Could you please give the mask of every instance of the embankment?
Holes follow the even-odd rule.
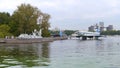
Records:
[[[47,42],[51,42],[57,40],[64,40],[68,38],[66,37],[51,37],[47,38],[29,38],[31,39],[25,38],[21,38],[7,39],[0,39],[0,43],[23,43],[21,44],[25,43],[23,44],[27,43],[25,44],[29,43],[27,44],[32,43],[36,43]]]

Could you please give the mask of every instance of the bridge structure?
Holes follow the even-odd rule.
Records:
[[[73,37],[82,38],[82,40],[87,40],[88,38],[91,39],[100,39],[98,38],[103,36],[99,34],[101,33],[99,32],[94,32],[82,31],[76,31],[75,33],[71,35]]]
[[[94,39],[98,39],[98,38],[103,36],[99,33],[102,32],[100,30],[100,26],[96,25],[94,29],[94,32],[86,31],[77,31],[73,34],[71,35],[78,38],[81,38],[82,36],[82,40],[87,40],[87,38]]]

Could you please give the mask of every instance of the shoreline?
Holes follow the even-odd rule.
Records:
[[[13,44],[14,42],[14,44],[18,43],[19,44],[23,44],[36,43],[48,42],[52,42],[56,40],[65,40],[69,38],[67,37],[50,37],[46,38],[28,38],[30,39],[26,38],[21,38],[7,39],[0,39],[0,43],[9,43]]]

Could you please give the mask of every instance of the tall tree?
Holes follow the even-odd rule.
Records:
[[[49,29],[50,25],[49,21],[50,17],[50,15],[45,13],[43,15],[42,23],[40,24],[42,32],[42,36],[45,37],[49,37],[50,35]]]
[[[10,20],[11,17],[9,13],[5,12],[0,12],[0,38],[5,38],[3,37],[8,36],[12,34],[8,31],[10,31],[9,23],[11,19]]]
[[[6,12],[0,12],[0,25],[4,24],[8,24],[10,21],[10,14]]]
[[[11,34],[10,32],[9,34],[10,27],[8,25],[4,24],[2,25],[0,25],[0,38],[4,38],[6,36],[10,36]]]
[[[32,33],[33,30],[36,29],[38,30],[39,29],[39,25],[37,25],[37,19],[42,13],[38,8],[34,7],[29,4],[21,4],[21,5],[17,7],[19,8],[15,11],[14,12],[12,16],[12,20],[14,20],[10,23],[14,25],[11,26],[11,28],[14,28],[14,31],[17,31],[13,34],[18,35],[22,33],[26,33],[28,34]]]

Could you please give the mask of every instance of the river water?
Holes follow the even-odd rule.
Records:
[[[120,68],[120,36],[111,36],[98,40],[86,40],[84,41],[77,39],[61,40],[52,42],[44,43],[25,44],[0,44],[0,68]]]

